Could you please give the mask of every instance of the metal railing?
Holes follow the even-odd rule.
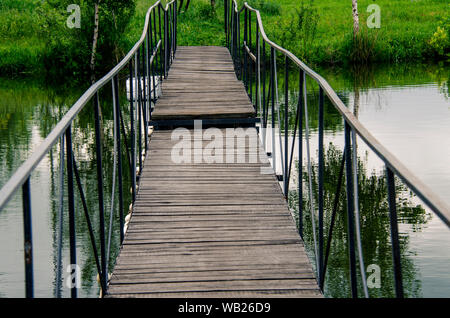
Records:
[[[74,193],[75,185],[79,191],[87,224],[101,286],[102,295],[105,295],[108,282],[108,267],[111,237],[111,222],[108,235],[108,246],[106,246],[104,188],[102,165],[102,149],[99,90],[110,83],[113,103],[114,123],[114,176],[117,168],[118,182],[120,233],[120,243],[124,237],[124,210],[122,176],[122,142],[125,144],[125,151],[129,163],[132,188],[132,205],[136,197],[137,184],[142,167],[142,162],[148,146],[148,123],[151,118],[152,107],[157,99],[157,86],[166,78],[177,47],[177,0],[172,0],[164,6],[159,0],[151,6],[146,13],[144,29],[140,38],[129,52],[112,70],[88,89],[77,101],[33,153],[17,170],[0,191],[0,212],[22,187],[24,235],[25,278],[25,297],[34,297],[32,215],[32,200],[30,190],[30,178],[33,171],[59,140],[61,144],[61,177],[60,184],[64,186],[64,138],[65,144],[70,246],[70,265],[76,265],[76,240]],[[99,214],[99,226],[100,254],[97,250],[95,237],[72,145],[72,124],[77,115],[88,105],[92,100],[95,120],[95,133]],[[119,103],[118,75],[124,69],[129,77],[130,124],[128,137]],[[72,285],[71,296],[77,297],[76,283]],[[63,196],[61,190],[59,210],[62,214]],[[59,266],[57,278],[59,285],[61,270]],[[113,178],[113,198],[115,178]],[[59,251],[59,264],[61,256]],[[121,134],[124,138],[121,142]],[[62,239],[60,232],[60,244]]]
[[[395,176],[399,177],[446,225],[450,227],[450,207],[415,176],[375,138],[358,120],[345,105],[324,78],[317,74],[293,54],[270,40],[265,33],[260,12],[245,3],[240,10],[236,1],[224,0],[226,42],[233,59],[237,76],[243,81],[250,99],[254,104],[255,110],[261,118],[262,144],[266,148],[266,128],[270,126],[272,138],[271,156],[274,169],[276,169],[276,151],[281,154],[282,175],[278,178],[282,180],[284,196],[288,199],[290,178],[295,144],[298,135],[299,182],[298,187],[299,234],[303,237],[303,192],[302,188],[303,152],[303,140],[305,140],[306,148],[309,201],[310,206],[315,259],[319,286],[323,290],[332,234],[336,216],[345,167],[347,214],[347,228],[350,271],[351,292],[353,297],[357,297],[357,265],[355,253],[357,248],[365,297],[369,297],[366,283],[360,231],[357,166],[356,139],[358,135],[367,145],[385,164],[389,209],[391,238],[396,296],[403,297],[403,288],[396,204]],[[345,144],[334,202],[326,249],[324,249],[324,102],[325,96],[343,117],[345,128]],[[318,199],[317,210],[314,205],[309,121],[306,80],[307,76],[319,85],[318,146]],[[295,126],[291,146],[288,141],[289,131],[289,72],[293,67],[299,70],[299,96],[295,116]],[[280,118],[280,113],[277,109],[278,97],[277,70],[277,52],[284,56],[284,118]],[[281,149],[275,149],[275,129],[278,122]],[[281,138],[281,125],[284,125],[284,148]],[[269,78],[269,87],[266,91],[266,78]],[[270,51],[270,57],[266,56],[266,46]],[[253,15],[257,19],[252,23]],[[271,119],[269,124],[269,111]]]

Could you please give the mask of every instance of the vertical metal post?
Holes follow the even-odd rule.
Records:
[[[228,0],[224,0],[224,26],[226,38],[227,45],[228,47],[228,32],[227,27],[228,29],[227,25],[228,21],[227,22],[228,16],[227,12]]]
[[[98,91],[94,96],[94,105],[95,127],[96,150],[97,170],[98,201],[99,205],[99,230],[100,236],[101,258],[101,284],[103,292],[106,292],[107,277],[106,258],[105,235],[104,203],[103,186],[102,156],[101,136],[100,127],[100,119],[99,100]]]
[[[120,104],[119,100],[118,81],[117,76],[113,76],[113,97],[115,101],[116,115],[116,123],[115,121],[117,143],[118,163],[118,175],[119,197],[119,214],[120,236],[120,241],[122,244],[124,237],[124,221],[123,198],[123,192],[122,169],[122,160],[121,145],[120,122]]]
[[[226,40],[226,44],[228,48],[230,48],[229,37],[229,1],[227,0],[224,1],[225,11],[225,16]]]
[[[168,9],[168,19],[169,41],[169,60],[168,69],[170,69],[170,66],[172,62],[172,58],[173,42],[173,14],[172,5],[170,5]]]
[[[253,68],[254,62],[252,58],[250,58],[249,69],[249,88],[250,94],[249,92],[250,99],[252,103],[252,105],[254,100],[253,97]],[[252,50],[252,24],[251,20],[252,15],[252,11],[249,11],[249,15],[248,16],[249,20],[248,25],[248,33],[249,31],[248,38],[249,43],[248,45],[250,53]],[[254,107],[256,111],[256,104],[254,104]]]
[[[287,56],[285,56],[285,100],[284,123],[284,150],[285,148],[284,155],[284,176],[283,174],[284,193],[286,200],[288,197],[289,186],[288,173],[288,158],[289,154],[288,143],[288,124],[289,102],[289,87],[288,83],[289,79],[289,67],[288,62],[289,60]]]
[[[168,47],[169,43],[168,42],[168,20],[167,11],[164,10],[164,54],[164,78],[167,78],[168,66],[168,55],[169,57]]]
[[[147,151],[148,135],[148,130],[147,107],[149,100],[149,96],[147,93],[150,86],[148,82],[149,78],[146,65],[145,51],[144,43],[142,46],[142,67],[143,75],[142,73],[143,82],[142,93],[143,91],[142,111],[142,115],[144,130],[144,148],[145,152]],[[140,158],[142,158],[142,151],[140,154]],[[148,42],[147,40],[147,44],[148,46]],[[141,164],[142,166],[142,161]]]
[[[404,298],[403,290],[400,247],[399,241],[398,224],[396,205],[396,201],[395,184],[394,175],[391,169],[386,166],[386,172],[387,184],[388,196],[390,219],[391,238],[392,246],[393,263],[394,269],[395,289],[397,298]]]
[[[255,92],[255,97],[257,108],[260,117],[260,119],[262,114],[260,95],[260,88],[261,90],[260,83],[260,39],[258,29],[258,24],[256,24],[256,33],[255,37],[256,51],[255,49],[256,56],[255,85],[256,83]]]
[[[134,204],[136,196],[136,167],[135,144],[135,125],[134,120],[135,116],[134,112],[134,102],[135,98],[134,97],[133,85],[133,80],[132,59],[129,63],[130,81],[130,123],[131,129],[130,138],[131,150],[130,148],[131,156],[131,174],[130,174],[132,186],[132,200]]]
[[[298,110],[299,134],[298,159],[298,213],[299,223],[298,228],[300,237],[304,238],[303,237],[303,188],[302,183],[303,177],[303,147],[302,149],[303,143],[303,104],[302,106],[303,98],[303,94],[304,94],[303,90],[304,82],[303,84],[304,77],[303,70],[300,70],[299,75],[299,95]]]
[[[233,7],[233,27],[234,31],[233,40],[233,49],[234,55],[233,53],[235,65],[237,66],[237,53],[238,49],[237,36],[238,29],[237,25],[238,21],[237,18],[237,14],[235,11],[235,7]]]
[[[22,193],[23,215],[24,237],[24,252],[25,274],[25,294],[26,298],[34,298],[34,281],[33,258],[33,251],[32,228],[31,198],[30,183],[30,177],[29,177],[22,186]]]
[[[147,103],[148,107],[147,112],[148,110],[148,120],[151,120],[152,103],[156,98],[155,92],[154,74],[153,63],[151,63],[151,58],[153,54],[153,50],[154,46],[153,44],[152,23],[152,17],[150,14],[150,18],[147,39],[147,79],[148,87],[147,85],[148,91],[147,89],[148,98]],[[145,133],[148,135],[148,129]],[[154,93],[152,95],[152,89]],[[147,149],[147,143],[146,145],[146,151]]]
[[[138,145],[136,150],[138,151],[139,173],[142,168],[142,155],[141,157],[142,149],[142,100],[141,77],[141,69],[140,71],[141,62],[140,55],[139,57],[140,49],[135,54],[135,72],[136,82],[137,92],[136,90],[137,98],[137,102],[136,106],[137,116],[136,121],[137,119],[137,141]]]
[[[142,94],[141,85],[140,62],[140,50],[139,48],[135,54],[135,73],[137,92],[137,126],[138,132],[137,136],[138,140],[138,145],[137,149],[138,153],[139,171],[140,173],[142,170],[142,155],[141,157],[142,149]]]
[[[177,34],[178,34],[177,30],[178,16],[178,12],[176,4],[174,7],[175,8],[174,19],[174,53],[176,53],[177,49]]]
[[[156,10],[154,10],[153,13],[153,22],[154,42],[154,46],[152,43],[152,55],[155,54],[155,57],[152,64],[152,76],[153,82],[154,98],[153,103],[155,103],[157,98],[156,91],[156,84],[155,80],[157,76],[155,76],[159,63],[159,59],[157,49],[158,40],[157,36],[156,21]],[[150,110],[150,118],[151,120],[151,116],[152,110]]]
[[[318,181],[319,185],[318,190],[318,222],[319,230],[318,228],[319,236],[318,240],[319,258],[318,270],[319,276],[319,284],[321,285],[323,279],[322,275],[323,269],[323,260],[324,256],[323,254],[324,218],[324,94],[323,89],[324,88],[320,87],[319,92],[319,113],[318,152],[319,157],[318,159],[319,163],[318,170]]]
[[[241,81],[242,79],[242,67],[241,56],[240,33],[240,17],[239,13],[236,13],[237,20],[236,18],[237,26],[237,55],[238,75]]]
[[[248,94],[248,54],[246,50],[246,46],[248,45],[247,41],[248,35],[248,24],[247,26],[248,19],[248,15],[247,8],[245,8],[244,11],[244,53],[243,51],[244,57],[244,73],[243,71],[244,82],[245,88]]]
[[[161,5],[162,4],[158,5],[158,9],[159,29],[159,38],[161,42],[160,47],[161,45],[160,52],[160,83],[162,82],[163,78],[163,48],[164,44],[162,36],[161,17]],[[156,33],[156,30],[155,31]]]
[[[349,256],[350,272],[351,286],[352,298],[358,298],[357,292],[356,269],[355,251],[354,230],[354,210],[353,189],[352,164],[351,147],[352,147],[350,138],[351,132],[351,128],[345,120],[345,152],[346,174],[347,200],[347,216],[348,238]]]
[[[263,38],[262,43],[262,71],[263,69],[262,76],[262,93],[263,113],[263,122],[262,127],[264,128],[264,132],[267,127],[266,105],[266,69],[265,64],[266,58],[265,45],[265,41]],[[266,141],[264,137],[264,149],[266,146]],[[264,135],[265,137],[265,132]]]
[[[276,160],[275,129],[276,124],[275,117],[275,63],[275,50],[272,46],[271,49],[270,61],[271,67],[270,78],[271,92],[272,90],[271,101],[272,106],[271,108],[272,130],[271,134],[272,138],[272,158],[273,168],[276,175],[277,171]]]
[[[67,177],[68,197],[69,219],[69,226],[70,248],[70,266],[76,266],[76,241],[75,218],[74,188],[73,171],[73,164],[72,143],[71,126],[69,126],[65,132],[66,138],[66,147]],[[71,292],[71,298],[77,298],[77,282],[72,281]],[[76,274],[75,277],[76,280]]]

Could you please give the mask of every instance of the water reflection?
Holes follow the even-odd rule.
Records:
[[[401,160],[405,165],[444,199],[450,198],[450,169],[448,163],[450,156],[450,109],[448,99],[448,88],[449,70],[443,65],[397,65],[354,70],[332,69],[320,70],[320,74],[325,77],[343,101],[376,138]],[[449,229],[398,181],[397,188],[405,295],[409,297],[450,297],[450,274],[446,265],[450,260],[448,245],[450,238]],[[381,267],[383,283],[381,289],[370,289],[371,297],[394,297],[392,263],[383,162],[358,138],[359,180],[362,237],[365,265],[376,264]],[[325,140],[326,150],[325,195],[326,227],[328,227],[337,176],[344,144],[343,122],[339,114],[325,98]],[[330,260],[325,289],[326,295],[336,297],[350,297],[346,233],[345,188],[342,196],[337,228],[334,233]],[[317,163],[318,85],[308,79],[308,103],[313,161]],[[292,89],[289,93],[289,124],[292,132],[295,121],[298,96],[298,90]],[[304,221],[308,226],[305,234],[308,251],[314,261],[310,217],[308,212]],[[294,70],[290,75],[289,87],[298,87],[297,75]],[[295,201],[298,195],[296,191],[291,191],[290,196],[293,211],[297,214]],[[278,81],[279,93],[284,90],[284,75],[280,73]],[[284,113],[284,97],[279,95],[281,119]],[[280,157],[277,157],[278,172],[281,173]],[[360,296],[362,296],[361,278],[358,276]],[[290,189],[297,189],[293,181]],[[295,159],[298,152],[296,147],[294,151]],[[314,165],[315,181],[317,172]],[[307,191],[304,187],[305,201]],[[281,122],[281,133],[284,128]],[[313,186],[317,190],[316,181]]]
[[[35,82],[1,80],[0,85],[0,188],[28,157],[82,93],[82,89],[52,88],[45,87]],[[59,169],[60,165],[59,144],[56,144],[35,170],[31,177],[33,224],[35,280],[35,296],[40,297],[53,297],[56,286],[57,242],[60,178]],[[21,196],[19,192],[4,210],[0,212],[0,234],[2,242],[11,242],[0,247],[0,291],[3,297],[23,297],[24,293],[22,218]],[[73,124],[73,148],[97,243],[99,242],[99,227],[94,125],[92,106],[88,105],[78,116]],[[75,188],[77,259],[81,266],[82,286],[79,296],[97,296],[99,289],[96,280],[96,268],[86,222],[79,193]],[[113,119],[110,86],[106,86],[100,94],[102,113],[103,173],[104,177],[105,209],[109,213],[111,198],[113,154]],[[63,238],[63,277],[68,274],[64,270],[69,263],[69,242],[67,197],[65,196]],[[116,190],[114,218],[114,229],[111,253],[111,259],[115,259],[118,249],[118,214],[117,205],[118,199]],[[124,202],[130,202],[129,186],[129,170],[126,165],[127,160],[124,155]],[[121,91],[121,101],[122,111],[126,113],[128,105],[123,91]],[[62,296],[69,296],[68,288],[62,284]],[[64,194],[67,195],[66,177]],[[109,224],[108,214],[104,223]],[[121,90],[125,86],[121,82]],[[113,267],[114,261],[109,266]]]
[[[333,69],[319,70],[349,108],[356,112],[359,119],[377,138],[418,176],[444,199],[450,198],[450,143],[450,109],[448,101],[449,70],[444,66],[398,65],[361,70],[352,73],[345,69]],[[82,93],[82,89],[49,88],[34,82],[0,80],[0,188],[43,139]],[[398,183],[402,262],[406,296],[450,297],[449,249],[450,235],[447,227],[402,186]],[[382,271],[382,287],[368,291],[372,297],[393,297],[392,263],[383,165],[360,139],[358,146],[363,245],[366,266],[377,263]],[[57,240],[59,177],[59,144],[47,155],[32,176],[33,220],[35,255],[35,277],[36,297],[53,297],[55,285]],[[7,208],[0,212],[0,239],[7,244],[0,245],[0,297],[24,297],[21,197],[16,195]],[[98,238],[98,209],[93,112],[91,107],[86,107],[79,115],[73,125],[74,150],[96,237]],[[345,192],[343,192],[333,239],[328,273],[326,279],[326,295],[337,297],[349,296],[348,267],[346,232]],[[326,227],[329,225],[329,212],[336,184],[338,164],[343,147],[343,120],[333,106],[326,99],[325,106],[326,181],[325,186]],[[97,297],[99,289],[96,280],[96,269],[79,195],[76,189],[76,218],[78,257],[82,270],[82,289],[79,296]],[[112,179],[113,118],[109,85],[102,90],[101,100],[102,114],[103,168],[105,179],[105,211],[109,211]],[[312,150],[317,149],[318,105],[318,86],[308,80],[308,100]],[[128,158],[123,157],[124,202],[130,202]],[[292,88],[289,92],[290,128],[295,122],[295,113],[298,91]],[[68,238],[67,215],[65,215],[63,264],[68,265]],[[127,115],[128,106],[121,82],[121,110]],[[310,228],[304,228],[308,251],[312,253]],[[298,87],[298,74],[291,73],[290,88]],[[281,104],[284,77],[281,73],[278,80]],[[297,193],[293,190],[290,195],[290,203],[295,202]],[[117,251],[118,241],[114,240],[112,259]],[[295,189],[297,174],[292,180],[291,189]],[[63,297],[70,294],[63,284]],[[311,223],[306,212],[304,224]],[[118,238],[116,225],[113,237]],[[118,225],[116,209],[114,224]],[[282,119],[284,109],[280,108]],[[278,157],[278,171],[281,162]]]

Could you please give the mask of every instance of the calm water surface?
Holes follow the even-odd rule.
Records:
[[[450,137],[449,68],[445,66],[416,66],[399,65],[353,72],[329,69],[319,70],[364,125],[382,143],[412,171],[446,201],[450,203]],[[0,188],[15,170],[32,152],[82,92],[77,90],[46,87],[34,82],[0,80]],[[442,222],[403,187],[399,186],[399,212],[405,292],[408,297],[450,297],[450,232]],[[358,154],[360,161],[361,206],[363,247],[366,266],[376,264],[380,266],[382,274],[382,285],[380,289],[370,289],[371,297],[388,297],[394,295],[388,218],[382,162],[364,145],[363,140],[358,140]],[[59,172],[59,145],[56,145],[32,175],[33,225],[35,272],[35,294],[39,297],[50,297],[54,296],[57,251]],[[22,210],[20,195],[16,195],[12,202],[0,214],[0,292],[0,297],[23,297],[24,291]],[[95,148],[91,107],[82,112],[74,125],[74,149],[94,226],[98,229],[96,186]],[[326,296],[349,297],[348,266],[345,230],[345,217],[338,216],[326,282]],[[81,209],[81,202],[77,201],[77,234],[78,258],[81,265],[83,286],[79,296],[98,297],[95,264],[92,255],[86,224]],[[334,193],[333,185],[343,146],[343,123],[338,113],[327,103],[325,124],[326,130],[325,142],[327,146],[326,165],[330,168],[325,177],[329,179],[325,187],[327,192]],[[106,96],[102,106],[104,125],[105,193],[110,193],[111,187],[112,156],[108,149],[112,149],[112,112]],[[312,88],[308,99],[310,103],[311,145],[313,155],[317,149],[317,95]],[[64,229],[63,265],[68,265],[68,233],[66,225]],[[305,227],[305,238],[309,253],[312,257],[311,228]],[[325,202],[326,212],[330,209],[331,199],[327,197]],[[70,295],[64,284],[62,290],[64,296]],[[296,191],[292,190],[291,201],[295,203]],[[309,225],[310,220],[306,214],[304,222]],[[107,198],[106,211],[111,204]],[[296,92],[291,91],[294,102]],[[116,241],[113,250],[118,250]],[[123,188],[130,188],[127,182]],[[326,227],[329,220],[326,216]]]

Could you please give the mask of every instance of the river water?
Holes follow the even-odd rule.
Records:
[[[318,70],[328,81],[345,103],[376,138],[445,201],[450,202],[450,109],[448,85],[450,73],[447,65],[396,65],[350,71],[335,69]],[[0,80],[0,188],[4,184],[22,162],[28,157],[81,94],[82,90],[46,86],[34,81]],[[440,220],[403,186],[399,182],[398,189],[401,245],[405,293],[407,297],[450,297],[450,231]],[[363,249],[365,265],[376,264],[381,270],[381,287],[369,289],[370,297],[394,297],[388,216],[385,195],[383,163],[364,145],[363,140],[358,140],[358,147]],[[43,159],[31,177],[35,273],[35,293],[37,297],[54,297],[58,242],[59,145],[55,145],[50,154]],[[4,210],[0,212],[0,282],[0,297],[24,297],[23,234],[21,196],[17,194]],[[95,151],[92,107],[86,107],[74,125],[74,150],[94,227],[98,230]],[[348,297],[350,293],[345,228],[344,205],[341,205],[333,237],[325,290],[326,297]],[[99,292],[95,264],[79,196],[76,191],[78,260],[81,266],[82,285],[80,297],[97,297]],[[325,104],[325,124],[326,166],[330,168],[326,174],[325,193],[334,193],[336,175],[343,147],[343,121],[330,104]],[[112,118],[111,105],[106,91],[102,103],[104,156],[105,196],[110,197],[112,166]],[[309,96],[312,158],[316,163],[317,137],[317,93],[312,85]],[[312,236],[308,211],[305,211],[305,239],[308,252],[313,260]],[[297,170],[292,180],[290,200],[296,218],[296,181],[299,175]],[[63,230],[63,265],[68,265],[68,225]],[[329,225],[331,195],[325,199],[325,226]],[[295,110],[296,90],[291,90],[290,94],[292,106]],[[116,238],[112,243],[112,260],[117,250],[118,243]],[[63,296],[69,296],[69,291],[63,283],[61,289]],[[105,209],[109,213],[110,199],[106,198]],[[114,237],[118,238],[118,227],[114,226]],[[122,99],[122,105],[125,112],[127,102]],[[359,290],[362,297],[361,280],[359,275]],[[126,180],[123,188],[128,189],[130,185]],[[130,200],[127,190],[125,203]],[[130,179],[125,171],[125,180]],[[128,162],[123,158],[125,168]],[[116,216],[113,223],[118,224]]]

